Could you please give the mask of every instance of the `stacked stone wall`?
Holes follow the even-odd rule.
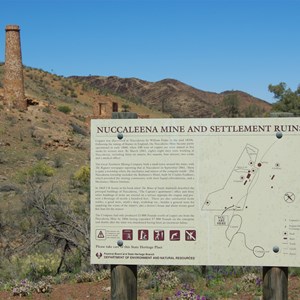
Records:
[[[100,96],[98,98],[94,100],[93,107],[93,117],[95,118],[106,119],[110,119],[112,116],[112,112],[114,111],[113,107],[114,105],[114,101],[110,97],[102,95],[98,95]]]

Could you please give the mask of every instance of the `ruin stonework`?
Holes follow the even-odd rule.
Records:
[[[23,70],[21,50],[20,33],[20,29],[18,25],[7,25],[5,29],[6,31],[5,59],[4,86],[4,105],[9,108],[14,108],[22,110],[27,110],[27,103],[25,98],[24,85]]]
[[[94,99],[93,108],[93,118],[106,119],[110,119],[112,116],[112,112],[117,112],[118,110],[118,105],[113,99],[108,96],[106,96],[100,95],[95,101]]]
[[[93,101],[93,114],[89,116],[86,117],[86,124],[89,128],[91,119],[111,119],[112,117],[113,112],[118,112],[118,103],[114,101],[113,97],[108,96],[100,95],[95,99]]]

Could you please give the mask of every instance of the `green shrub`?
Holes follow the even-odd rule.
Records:
[[[84,262],[82,259],[82,255],[81,251],[77,249],[73,249],[73,251],[68,252],[65,258],[63,263],[62,272],[73,273],[73,274],[76,273],[80,272],[84,266]]]
[[[34,281],[42,280],[42,277],[53,275],[56,273],[60,260],[60,255],[58,251],[55,252],[39,254],[39,253],[32,254],[24,257],[13,256],[12,261],[12,265],[18,267],[19,273],[20,278],[27,278]]]
[[[70,96],[73,98],[77,98],[78,96],[76,92],[74,91],[72,91]]]
[[[83,166],[74,174],[74,178],[79,184],[79,186],[84,186],[88,184],[89,184],[90,178],[90,167],[88,166]]]
[[[48,165],[43,161],[39,161],[39,162],[27,170],[24,170],[18,173],[17,176],[17,180],[21,183],[26,183],[28,179],[35,179],[36,182],[41,182],[43,181],[45,177],[50,177],[54,175],[54,169]]]
[[[300,268],[298,267],[292,267],[288,269],[290,277],[291,276],[300,276]]]
[[[28,170],[28,174],[33,177],[34,176],[45,176],[50,177],[54,175],[54,169],[46,164],[44,161],[40,161],[34,166],[30,169]]]
[[[73,131],[75,134],[79,134],[85,136],[87,136],[88,135],[86,131],[78,125],[74,123],[70,123],[71,128],[72,126]]]
[[[170,271],[164,268],[160,268],[156,274],[156,280],[159,285],[160,288],[165,289],[172,289],[176,287],[180,282],[178,277],[177,276],[176,272],[172,271]]]
[[[59,275],[55,276],[54,281],[55,284],[60,284],[70,282],[71,278],[71,273],[63,272],[65,273],[57,274]]]
[[[110,270],[106,270],[104,269],[99,272],[95,271],[88,272],[84,271],[82,271],[80,272],[75,275],[75,281],[78,283],[90,282],[94,282],[109,279],[111,275]]]
[[[50,293],[52,291],[52,287],[51,283],[46,280],[43,280],[39,281],[39,282],[35,284],[35,291],[38,293]]]
[[[111,271],[108,269],[102,269],[99,274],[99,276],[98,274],[99,280],[103,280],[110,279],[111,277]]]
[[[58,109],[59,111],[64,113],[67,114],[71,112],[71,108],[69,106],[65,105],[60,105],[62,106],[58,106]]]
[[[70,179],[69,186],[71,190],[73,189],[77,190],[79,194],[87,193],[89,192],[90,184],[90,170],[89,166],[83,166],[72,175],[71,174]]]
[[[95,272],[87,272],[81,271],[80,273],[76,274],[75,278],[76,282],[77,283],[94,282],[96,282],[98,279],[97,273]]]
[[[43,150],[39,150],[35,152],[34,155],[38,161],[40,161],[44,159],[46,155],[46,152]]]
[[[138,278],[144,279],[148,279],[149,278],[153,275],[152,272],[148,266],[140,266],[138,269]]]
[[[25,279],[18,282],[16,282],[14,287],[13,288],[13,296],[25,297],[30,295],[34,290],[34,285],[32,282]]]
[[[45,106],[47,107],[44,107],[42,111],[46,113],[51,113],[51,110],[49,106]]]
[[[42,280],[36,283],[31,282],[30,280],[24,279],[19,282],[15,282],[15,284],[13,288],[13,296],[17,296],[22,297],[30,296],[34,291],[37,293],[49,293],[52,291],[52,287],[51,283],[46,280]]]
[[[63,158],[61,156],[57,155],[56,155],[53,160],[54,162],[54,166],[55,168],[59,168],[63,167]]]

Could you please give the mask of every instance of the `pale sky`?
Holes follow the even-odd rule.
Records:
[[[19,25],[21,29],[22,57],[24,65],[65,76],[78,75],[88,75],[132,77],[154,82],[167,78],[177,79],[198,89],[217,93],[227,90],[241,90],[269,102],[274,102],[273,96],[268,90],[268,85],[284,81],[294,91],[300,83],[299,73],[300,69],[300,20],[300,0],[1,0],[0,11],[0,62],[5,60],[5,26],[9,24]]]

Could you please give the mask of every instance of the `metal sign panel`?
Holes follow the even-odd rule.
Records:
[[[262,118],[258,119],[167,119],[91,120],[91,263],[96,264],[205,265],[235,265],[300,266],[300,186],[299,182],[300,168],[300,120],[295,118]]]

